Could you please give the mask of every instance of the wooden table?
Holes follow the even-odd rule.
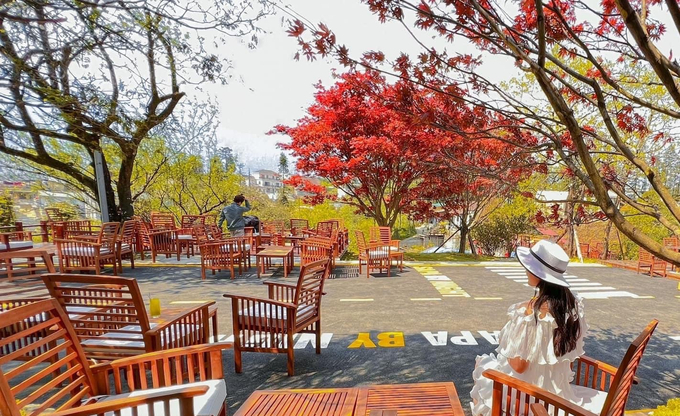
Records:
[[[293,247],[291,246],[265,246],[264,249],[256,253],[256,264],[258,279],[261,275],[261,271],[264,274],[266,265],[272,258],[283,258],[284,276],[285,278],[292,270],[294,264]],[[260,268],[260,262],[262,262],[262,268]]]
[[[353,388],[321,389],[269,390],[256,391],[249,397],[236,414],[236,416],[276,416],[280,415],[311,416],[315,415],[344,416],[360,415],[367,416],[381,413],[388,414],[395,412],[400,416],[430,415],[435,416],[465,416],[453,382],[439,382],[395,385],[378,385]]]

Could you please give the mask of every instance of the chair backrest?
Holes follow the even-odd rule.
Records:
[[[142,249],[146,248],[150,248],[151,244],[149,233],[151,228],[151,224],[145,221],[140,217],[133,217],[136,221],[136,225],[141,242]]]
[[[663,238],[663,245],[666,247],[676,247],[674,248],[680,247],[680,239],[677,237],[669,237],[667,238]]]
[[[22,250],[21,251],[5,252],[0,253],[0,282],[3,286],[0,296],[0,298],[10,299],[48,296],[44,286],[40,278],[43,273],[55,273],[56,271],[50,256],[45,250]]]
[[[366,251],[367,249],[367,245],[364,234],[363,232],[359,230],[355,230],[355,235],[357,242],[357,247],[359,252],[361,253]]]
[[[333,229],[337,229],[338,227],[338,222],[336,221],[322,221],[318,223],[317,224],[317,235],[325,237],[331,237],[331,236]]]
[[[145,347],[129,341],[140,341],[144,339],[144,334],[151,328],[140,289],[135,279],[129,278],[95,275],[55,274],[47,274],[42,277],[49,292],[69,314],[69,318],[88,358],[109,360],[124,356],[135,355],[145,351]]]
[[[119,240],[123,243],[131,246],[134,242],[135,235],[136,231],[138,225],[136,220],[128,220],[124,222],[120,231],[120,236]]]
[[[192,234],[196,240],[197,244],[201,244],[209,242],[211,238],[209,237],[208,229],[209,225],[201,224],[194,224],[192,228]]]
[[[203,214],[202,216],[203,218],[203,222],[201,223],[206,224],[213,225],[217,223],[217,215],[211,214]]]
[[[56,299],[45,299],[3,312],[0,322],[0,332],[11,328],[15,335],[0,339],[0,349],[12,346],[16,349],[10,354],[0,356],[0,413],[5,416],[22,416],[23,411],[28,416],[36,416],[53,406],[58,411],[78,406],[82,400],[99,394],[95,381],[77,337],[65,314]],[[11,367],[7,365],[14,357],[31,355],[34,351],[40,349],[46,351],[37,359],[28,361],[19,366]],[[50,327],[51,333],[49,338],[42,337],[42,331]],[[18,345],[12,343],[16,339],[28,340]],[[63,358],[55,360],[56,355]]]
[[[304,219],[290,219],[290,225],[291,233],[295,235],[299,234],[300,233],[305,230],[309,230],[309,224],[308,220]]]
[[[297,305],[297,314],[296,318],[297,322],[302,322],[320,314],[321,300],[323,293],[324,282],[328,276],[330,259],[327,258],[309,263],[301,267],[300,276],[298,280],[293,304]]]
[[[391,228],[386,226],[378,226],[370,228],[370,240],[379,242],[386,245],[389,245],[391,241],[391,237],[392,233]]]
[[[116,222],[107,222],[102,224],[98,238],[98,242],[102,244],[102,249],[108,249],[113,251],[118,237],[118,233],[120,228],[120,223]]]
[[[647,262],[651,262],[652,261],[652,257],[651,253],[640,247],[638,251],[639,261]]]
[[[636,371],[639,367],[642,356],[654,331],[658,324],[658,320],[652,320],[641,334],[632,342],[619,366],[616,374],[610,385],[608,393],[600,415],[603,416],[623,416],[630,391],[635,378]]]
[[[323,239],[308,239],[300,243],[300,264],[305,265],[318,260],[327,259],[331,259],[332,253],[332,244],[329,240]]]
[[[151,224],[153,230],[172,230],[177,229],[174,216],[168,213],[151,213]]]
[[[72,220],[63,222],[64,230],[64,237],[69,238],[76,237],[80,235],[90,235],[92,232],[92,225],[90,220]]]
[[[204,224],[205,222],[205,217],[200,215],[183,215],[181,219],[181,228],[186,229],[191,229],[194,224]]]

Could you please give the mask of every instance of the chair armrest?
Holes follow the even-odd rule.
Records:
[[[268,299],[273,300],[290,303],[293,302],[297,285],[285,284],[286,283],[271,282],[267,281],[262,283],[268,286]]]
[[[149,346],[153,346],[153,351],[158,351],[162,349],[179,348],[191,345],[209,343],[209,307],[215,304],[213,300],[187,310],[168,321],[157,325],[149,330],[144,335],[145,341],[147,341],[147,351]],[[165,340],[165,346],[161,343],[163,337]],[[199,339],[197,340],[194,334],[198,334]],[[198,328],[191,328],[191,326],[198,326]]]
[[[245,302],[258,303],[268,304],[285,308],[295,309],[296,305],[289,303],[275,300],[253,297],[237,295],[227,294],[223,294],[223,297],[230,298],[233,303],[241,303]]]
[[[518,379],[496,370],[486,370],[482,374],[493,381],[493,398],[491,414],[500,414],[503,412],[510,414],[515,407],[520,404],[520,395],[516,394],[518,391],[553,406],[558,409],[562,409],[566,414],[570,414],[576,416],[598,416],[593,413],[581,408],[570,402],[546,390]],[[505,409],[496,409],[505,405]]]
[[[186,409],[192,409],[193,405],[193,397],[199,396],[205,394],[210,388],[206,386],[193,386],[185,388],[178,392],[157,392],[114,400],[95,403],[69,409],[52,413],[53,416],[84,416],[97,415],[126,408],[135,407],[148,404],[151,405],[156,402],[165,401],[176,399],[180,400],[180,415],[186,415]]]
[[[574,384],[600,390],[605,392],[619,369],[611,365],[584,355],[576,359],[572,364],[572,371],[575,371]],[[639,384],[639,379],[635,376],[632,384]]]
[[[542,404],[538,403],[534,403],[530,405],[530,408],[534,416],[549,416],[547,409]]]
[[[390,246],[397,249],[400,249],[400,244],[401,240],[390,240]]]

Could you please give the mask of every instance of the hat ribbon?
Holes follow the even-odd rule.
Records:
[[[551,265],[538,256],[530,247],[530,252],[535,259],[536,259],[542,264],[552,270],[558,273],[562,274],[566,271],[566,267],[563,271]]]

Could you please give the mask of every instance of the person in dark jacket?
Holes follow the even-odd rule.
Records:
[[[242,195],[238,195],[234,197],[233,203],[227,206],[221,211],[218,226],[221,230],[223,222],[227,221],[227,228],[232,236],[236,237],[244,235],[245,221],[242,214],[252,209],[248,200]]]

